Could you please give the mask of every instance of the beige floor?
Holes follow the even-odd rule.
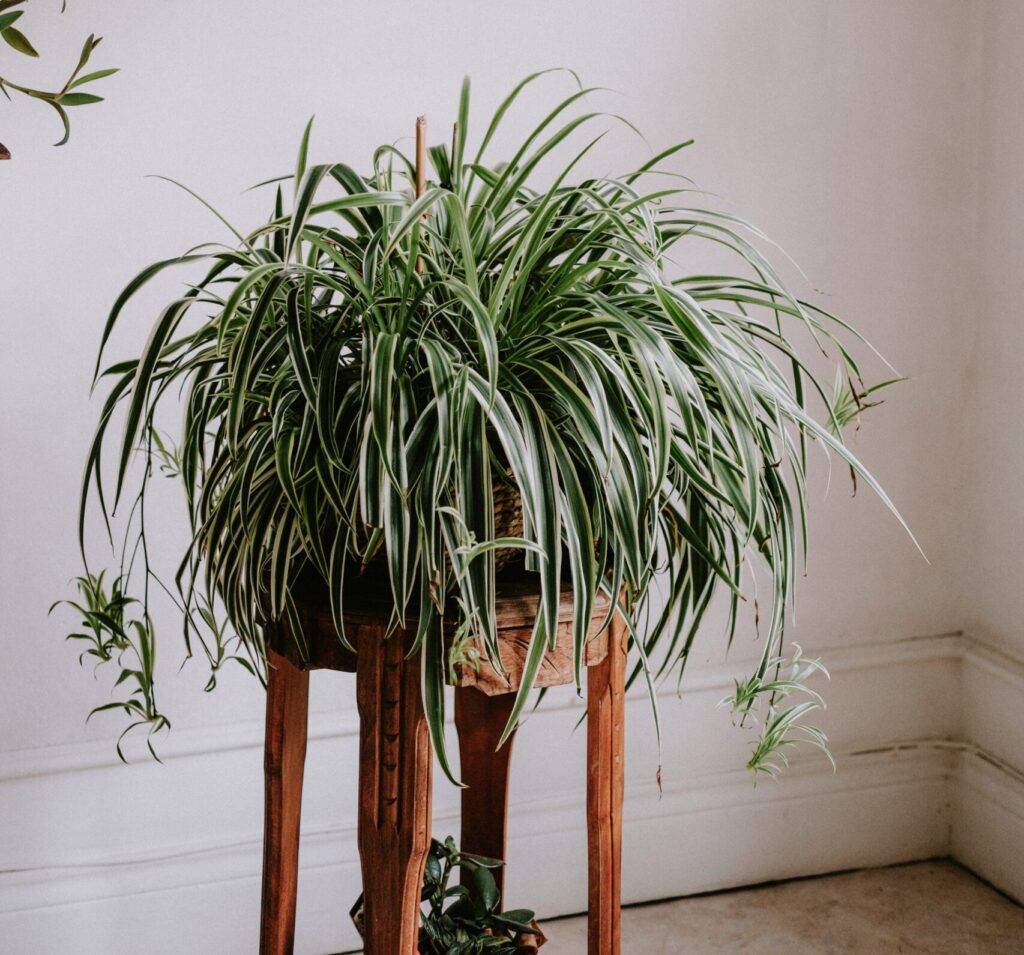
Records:
[[[954,863],[940,861],[848,873],[721,893],[632,908],[623,912],[623,955],[882,955],[1024,955],[1024,910]],[[541,951],[553,955],[586,955],[586,919],[575,918],[544,923],[550,941]]]

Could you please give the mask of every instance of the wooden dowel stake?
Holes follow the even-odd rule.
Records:
[[[426,131],[427,119],[425,115],[420,115],[416,121],[416,159],[415,174],[416,178],[415,189],[416,198],[421,197],[425,191],[426,165]],[[417,256],[415,268],[418,274],[423,274],[425,264],[421,256]]]

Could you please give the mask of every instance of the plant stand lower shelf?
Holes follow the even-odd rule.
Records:
[[[388,618],[386,599],[371,586],[344,602],[345,632],[359,654],[350,654],[340,643],[325,601],[314,596],[300,604],[299,613],[309,648],[307,663],[299,664],[293,642],[282,630],[270,634],[265,744],[265,818],[260,955],[291,955],[294,941],[302,785],[307,737],[309,669],[355,671],[360,727],[358,841],[364,890],[365,944],[366,955],[416,955],[421,885],[431,834],[431,746],[421,703],[420,661],[407,655],[416,624],[383,640]],[[538,603],[533,577],[523,574],[511,580],[499,580],[498,629],[507,680],[482,663],[479,670],[461,668],[455,692],[455,721],[461,752],[462,797],[461,849],[504,860],[511,744],[495,749],[510,713]],[[589,955],[619,955],[620,886],[624,753],[624,693],[627,633],[618,615],[601,631],[609,607],[607,599],[595,608],[584,662],[587,667],[587,790]],[[545,655],[537,685],[551,686],[572,682],[572,602],[563,592],[557,645]]]

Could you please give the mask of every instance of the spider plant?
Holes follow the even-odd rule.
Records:
[[[746,714],[776,677],[788,605],[806,544],[805,472],[810,441],[839,456],[895,511],[885,494],[841,440],[841,422],[816,371],[828,358],[844,382],[842,419],[851,420],[867,388],[847,343],[859,338],[844,322],[790,292],[761,250],[761,235],[731,215],[701,207],[698,193],[670,167],[683,141],[618,176],[582,178],[575,171],[604,133],[593,128],[625,121],[584,108],[590,90],[578,85],[539,119],[507,160],[494,161],[489,149],[508,110],[537,73],[518,83],[477,138],[471,140],[469,84],[463,84],[452,142],[430,148],[428,182],[418,195],[415,163],[393,145],[380,146],[363,173],[344,163],[308,165],[308,125],[293,175],[270,181],[277,194],[269,219],[227,245],[207,245],[147,267],[117,297],[102,334],[96,379],[109,387],[86,462],[79,531],[83,543],[87,504],[94,494],[105,517],[120,507],[129,511],[114,594],[138,593],[142,632],[101,614],[129,668],[151,651],[149,595],[158,580],[146,538],[146,490],[159,470],[181,478],[193,534],[171,587],[181,611],[187,653],[200,647],[214,667],[243,652],[257,674],[265,667],[264,629],[269,620],[290,620],[297,639],[296,581],[311,574],[323,581],[343,641],[345,580],[369,566],[383,566],[389,583],[394,627],[413,627],[423,666],[424,704],[436,750],[448,775],[443,732],[447,614],[501,670],[495,624],[496,550],[515,547],[537,580],[541,596],[523,678],[505,734],[519,721],[545,650],[554,640],[563,577],[572,589],[576,683],[582,680],[584,639],[598,592],[613,595],[630,628],[634,679],[645,680],[653,703],[658,681],[682,671],[715,592],[727,594],[731,643],[745,586],[744,563],[758,564],[772,584],[764,652],[744,690]],[[103,349],[136,291],[173,266],[197,270],[189,287],[158,314],[140,356],[101,368]],[[521,495],[524,532],[515,539],[496,535],[491,494],[495,482],[509,482]],[[685,262],[701,245],[726,250],[736,259],[736,274],[689,274]],[[157,410],[180,406],[183,426],[175,442],[157,432]],[[142,688],[141,722],[160,727],[151,674]],[[121,421],[111,478],[100,469],[115,421]],[[207,609],[222,606],[236,634],[209,624]],[[562,155],[557,172],[538,186],[537,166]],[[84,587],[102,590],[87,563]]]

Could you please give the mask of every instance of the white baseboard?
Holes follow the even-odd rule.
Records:
[[[941,854],[949,828],[948,790],[954,755],[940,748],[839,756],[843,770],[835,775],[819,760],[799,760],[781,781],[752,787],[744,770],[700,775],[660,796],[651,784],[631,784],[625,805],[624,900],[630,902],[839,868],[890,863]],[[100,864],[3,874],[0,936],[9,955],[58,955],[74,948],[77,954],[130,950],[127,939],[145,939],[137,950],[148,955],[191,953],[250,953],[255,950],[258,914],[260,842],[254,839],[165,856],[131,857]],[[548,916],[585,909],[586,840],[582,792],[575,791],[518,802],[512,809],[508,893],[510,904],[535,904]],[[358,941],[345,913],[360,888],[353,825],[303,833],[297,952],[318,955],[355,948]],[[435,815],[436,831],[456,831],[457,819],[450,811]],[[722,838],[728,832],[745,834],[742,839]]]
[[[968,640],[963,647],[961,682],[962,738],[972,742],[1010,766],[1024,770],[1024,662],[980,640]]]
[[[1001,725],[984,705],[1006,703],[1000,695],[1024,668],[958,635],[831,651],[826,655],[834,678],[828,692],[839,772],[814,755],[798,759],[780,781],[753,785],[742,765],[746,738],[723,717],[711,720],[712,704],[727,693],[735,667],[710,667],[695,671],[676,710],[666,701],[665,793],[653,786],[644,702],[630,704],[632,734],[626,805],[623,885],[625,901],[634,902],[853,867],[890,864],[951,853],[1017,899],[1024,896],[1020,859],[1024,857],[1024,779],[1005,758],[1008,742],[999,736],[995,753],[960,736],[961,727]],[[5,755],[0,777],[0,947],[6,955],[105,955],[126,950],[148,955],[252,953],[257,945],[262,800],[261,725],[242,724],[216,731],[171,734],[163,752],[169,763],[118,766],[98,743]],[[579,704],[568,694],[531,720],[517,741],[510,825],[508,903],[534,906],[549,917],[585,908],[584,748],[570,734]],[[354,825],[355,714],[347,711],[319,716],[312,725],[302,848],[297,947],[299,955],[324,955],[357,947],[346,912],[360,888]],[[435,833],[457,832],[457,796],[442,782],[436,788]],[[971,685],[967,710],[959,702],[959,684]]]
[[[962,665],[962,738],[969,743],[962,757],[955,826],[952,836],[952,855],[998,888],[1019,901],[1024,902],[1024,663],[976,639],[965,646]]]
[[[981,752],[965,751],[962,756],[951,850],[956,859],[1016,900],[1024,904],[1024,775]]]

